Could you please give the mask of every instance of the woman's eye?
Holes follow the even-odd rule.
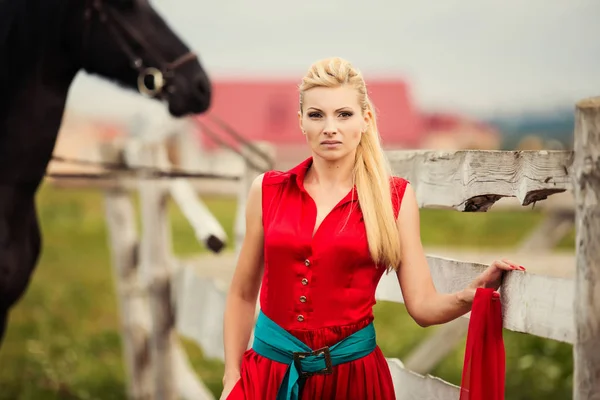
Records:
[[[311,118],[317,118],[321,115],[319,113],[313,112],[311,113],[310,113],[307,115]]]
[[[345,117],[343,118],[348,118],[352,116],[353,114],[350,112],[343,112],[339,114],[341,115],[339,116]]]

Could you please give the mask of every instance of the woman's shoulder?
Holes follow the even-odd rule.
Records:
[[[406,189],[407,185],[410,183],[407,179],[397,176],[392,176],[390,177],[390,181],[392,192],[392,193],[397,192],[401,192],[403,195],[403,193]]]
[[[263,173],[262,182],[264,186],[271,186],[285,184],[290,180],[291,174],[289,171],[270,170]]]
[[[302,178],[311,164],[312,162],[312,157],[309,157],[293,167],[285,171],[272,169],[264,173],[264,177],[263,181],[265,186],[271,186],[284,185],[288,183],[293,180],[302,179]]]
[[[391,176],[390,180],[392,203],[394,211],[395,217],[399,216],[399,211],[407,188],[410,182],[406,179],[401,177],[395,176]]]

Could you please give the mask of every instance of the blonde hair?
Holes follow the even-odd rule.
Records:
[[[363,133],[357,149],[353,173],[359,201],[365,225],[370,254],[375,263],[379,265],[386,265],[388,270],[392,269],[396,270],[400,266],[401,258],[400,240],[391,199],[391,169],[382,149],[373,106],[368,96],[365,82],[360,72],[353,67],[348,61],[337,57],[317,61],[310,68],[299,86],[300,98],[300,113],[302,109],[304,92],[316,87],[328,87],[333,88],[345,85],[350,85],[356,89],[363,115],[369,114],[367,130]]]

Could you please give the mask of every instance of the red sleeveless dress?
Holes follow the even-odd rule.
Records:
[[[260,307],[267,316],[313,349],[333,345],[367,325],[373,320],[372,308],[375,303],[375,290],[386,268],[376,266],[370,257],[364,224],[355,188],[343,198],[325,218],[313,238],[312,234],[316,219],[316,205],[305,189],[303,183],[306,172],[313,160],[309,158],[288,172],[271,171],[264,174],[262,207],[263,211],[265,269],[260,296]],[[393,383],[386,359],[378,346],[375,351],[360,359],[336,366],[331,375],[317,375],[307,378],[301,393],[301,399],[332,399],[395,400]],[[244,353],[241,369],[241,378],[227,399],[263,400],[275,398],[288,366],[263,357],[250,349]],[[392,202],[397,216],[407,183],[404,179],[393,177],[392,182]]]

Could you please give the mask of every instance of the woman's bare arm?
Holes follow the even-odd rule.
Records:
[[[508,260],[496,261],[464,290],[454,293],[438,293],[434,286],[423,248],[420,235],[420,220],[418,204],[414,190],[411,185],[407,185],[398,218],[398,227],[401,239],[402,254],[402,263],[397,273],[407,311],[420,326],[427,326],[445,323],[455,319],[470,311],[476,287],[492,287],[496,290],[499,286],[502,272],[506,270],[525,270]]]
[[[262,221],[262,174],[253,181],[250,189],[246,206],[246,231],[237,264],[228,293],[224,318],[224,338],[225,366],[224,381],[231,379],[235,380],[239,378],[241,361],[244,353],[246,351],[254,321],[256,303],[264,267],[263,260],[263,245],[264,241]]]

